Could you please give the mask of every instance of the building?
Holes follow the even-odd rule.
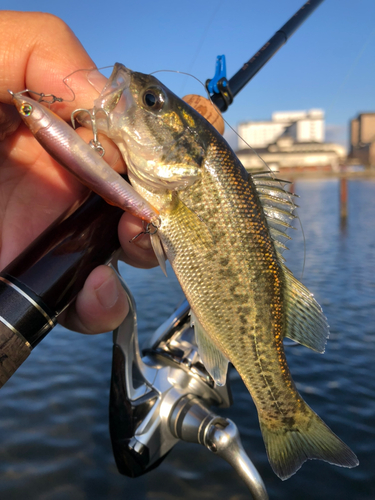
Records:
[[[258,170],[264,168],[263,159],[272,170],[321,170],[334,171],[339,169],[340,163],[346,159],[346,151],[344,147],[338,144],[324,142],[325,125],[324,118],[324,111],[319,109],[312,109],[308,111],[289,111],[272,113],[272,121],[253,121],[240,124],[238,128],[239,135],[254,149],[256,153],[250,148],[245,146],[243,141],[239,138],[237,155],[247,170]]]
[[[349,158],[358,160],[362,164],[367,167],[375,167],[375,112],[360,113],[357,118],[350,121],[350,151]]]
[[[312,110],[306,111],[300,111],[278,112],[272,113],[272,121],[252,121],[240,124],[238,128],[238,132],[241,137],[254,148],[263,148],[273,143],[283,134],[288,135],[293,138],[295,142],[324,142],[324,114],[323,110]],[[243,142],[239,140],[239,148],[243,147]]]

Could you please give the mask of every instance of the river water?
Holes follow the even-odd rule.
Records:
[[[238,375],[233,370],[230,378],[235,405],[221,413],[236,422],[240,430],[243,444],[264,479],[271,499],[290,500],[371,500],[375,498],[375,226],[375,181],[353,180],[349,182],[348,218],[345,225],[339,218],[339,184],[337,180],[296,181],[295,191],[300,195],[299,203],[306,244],[306,262],[303,279],[322,306],[331,327],[331,336],[324,356],[302,347],[287,348],[288,362],[300,392],[309,404],[356,453],[360,461],[359,467],[352,469],[338,468],[322,462],[310,461],[288,481],[282,482],[273,473],[267,461],[253,403]],[[138,479],[130,479],[118,474],[113,460],[108,429],[108,407],[112,343],[111,334],[88,337],[56,327],[0,392],[0,500],[94,500],[98,499],[123,500],[191,500],[244,500],[250,498],[246,488],[227,464],[202,447],[183,443],[176,446],[159,468]],[[139,270],[123,265],[122,272],[137,301],[142,342],[173,312],[183,294],[170,270],[168,281],[159,269]],[[303,261],[303,243],[301,231],[294,231],[294,237],[286,256],[289,267],[300,277]]]

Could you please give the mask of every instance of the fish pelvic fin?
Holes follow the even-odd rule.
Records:
[[[303,463],[309,459],[319,459],[338,466],[352,468],[359,464],[357,457],[348,446],[335,435],[331,430],[305,402],[304,410],[300,417],[291,417],[285,420],[289,422],[285,425],[270,425],[260,418],[260,425],[270,464],[276,475],[282,480],[286,480],[299,470]]]
[[[281,265],[283,270],[286,283],[284,295],[284,300],[286,311],[286,325],[285,336],[309,348],[323,354],[329,333],[329,326],[320,306],[307,288],[295,278],[289,269],[285,265]]]
[[[194,325],[195,335],[199,354],[206,369],[218,386],[223,386],[226,384],[228,365],[228,360],[213,342],[205,331],[192,310],[190,312],[191,320],[191,324]]]
[[[166,277],[167,277],[166,261],[166,258],[162,243],[159,234],[156,232],[152,234],[150,234],[151,244],[156,257],[161,268]]]

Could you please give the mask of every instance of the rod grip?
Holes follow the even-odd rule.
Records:
[[[0,327],[0,387],[2,387],[7,381],[22,364],[30,354],[31,350],[30,344],[18,333],[14,331],[9,327],[4,324],[1,318]]]
[[[121,209],[109,205],[97,195],[91,194],[85,202],[74,211],[60,217],[37,238],[15,259],[0,272],[0,387],[8,380],[28,356],[33,348],[41,341],[56,324],[58,315],[74,300],[91,271],[99,265],[108,263],[119,246],[117,231],[119,221],[123,213]]]

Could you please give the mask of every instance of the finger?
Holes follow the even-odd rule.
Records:
[[[119,222],[119,238],[124,254],[122,258],[125,262],[135,267],[144,268],[150,268],[158,266],[158,262],[152,249],[149,235],[142,235],[131,242],[129,241],[133,238],[144,231],[144,227],[141,220],[125,212]]]
[[[70,28],[60,19],[50,14],[40,13],[2,11],[0,15],[0,31],[2,35],[0,42],[0,101],[4,103],[10,103],[9,89],[15,92],[28,88],[38,92],[50,93],[68,99],[72,99],[72,94],[63,82],[64,78],[75,70],[95,68],[94,64]],[[75,74],[73,89],[76,95],[76,99],[73,103],[65,102],[54,105],[53,110],[57,112],[67,120],[72,112],[76,107],[91,107],[93,99],[97,98],[98,92],[88,83],[85,71]]]
[[[99,266],[88,277],[83,288],[79,293],[74,304],[67,309],[59,318],[60,323],[64,326],[72,330],[88,334],[93,334],[100,333],[112,330],[120,325],[125,318],[129,310],[128,300],[126,294],[119,281],[114,270],[107,266]]]
[[[123,174],[127,172],[126,165],[117,146],[109,139],[105,135],[99,134],[98,138],[100,143],[105,150],[105,154],[103,158],[111,167],[119,173]],[[77,129],[77,133],[88,143],[93,139],[93,135],[91,131],[82,127]]]
[[[0,141],[3,141],[6,137],[14,132],[18,127],[21,121],[21,119],[15,107],[7,104],[0,103]]]

